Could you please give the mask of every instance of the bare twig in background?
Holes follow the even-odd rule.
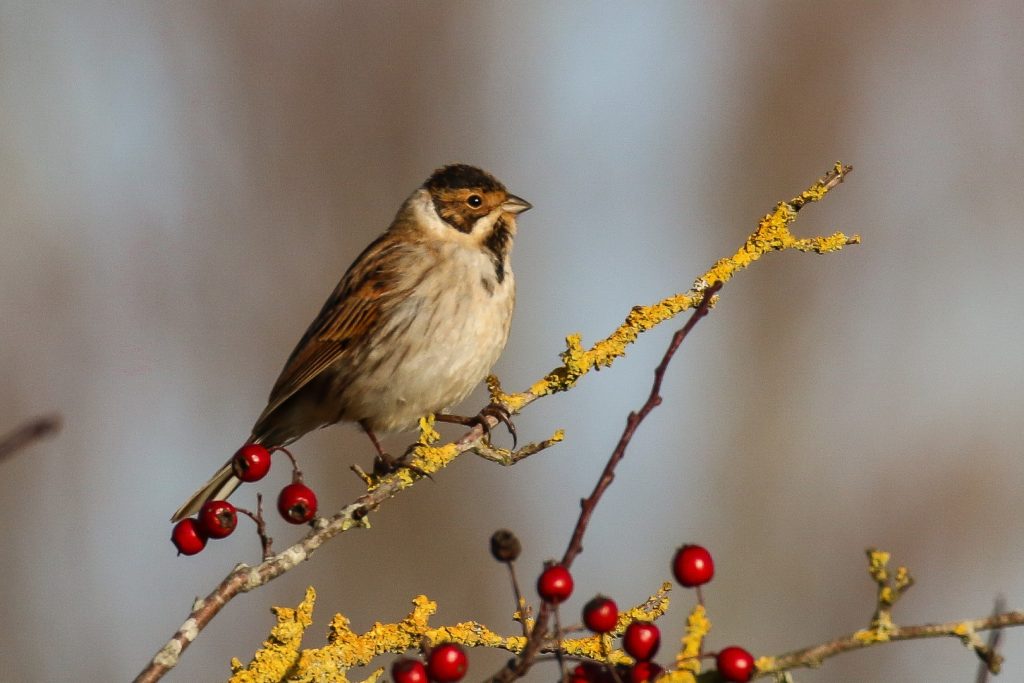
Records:
[[[987,640],[986,646],[993,655],[997,657],[998,648],[1003,632],[1000,628],[991,631]],[[976,683],[988,683],[991,672],[990,664],[983,659],[979,667],[976,679]],[[1006,609],[1006,601],[1004,596],[1001,595],[996,598],[993,609],[992,617],[996,617]]]
[[[11,432],[0,438],[0,462],[37,441],[57,433],[61,426],[61,420],[59,416],[54,414],[35,418],[23,424]]]

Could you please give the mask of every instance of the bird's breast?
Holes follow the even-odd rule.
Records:
[[[349,375],[345,390],[347,401],[346,418],[366,421],[372,428],[387,431],[409,427],[421,416],[444,409],[462,400],[488,373],[504,348],[508,336],[515,296],[514,277],[506,262],[499,281],[490,253],[445,244],[440,250],[419,262],[410,274],[416,278],[416,286],[380,326],[357,370]]]

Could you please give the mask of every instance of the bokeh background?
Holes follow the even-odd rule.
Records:
[[[523,388],[554,366],[568,332],[592,342],[618,324],[631,307],[684,289],[717,258],[729,254],[775,202],[795,194],[840,158],[857,170],[829,200],[802,213],[798,233],[858,232],[865,243],[838,255],[773,255],[735,279],[680,354],[667,379],[664,403],[640,431],[588,533],[568,616],[599,590],[632,605],[665,581],[675,545],[698,540],[714,551],[719,575],[706,592],[714,627],[710,647],[740,643],[758,654],[778,654],[865,626],[874,605],[862,551],[877,544],[911,567],[919,582],[896,611],[903,624],[986,615],[1000,593],[1013,608],[1024,605],[1021,427],[1024,416],[1024,191],[1024,5],[1018,2],[716,2],[694,3],[18,2],[4,0],[0,14],[0,432],[40,413],[60,412],[66,427],[58,436],[0,465],[0,602],[4,607],[0,669],[9,681],[112,681],[132,678],[182,622],[195,595],[204,594],[237,562],[258,560],[256,536],[246,530],[192,558],[177,558],[169,541],[169,513],[241,443],[292,346],[348,264],[388,223],[403,198],[442,162],[467,161],[489,169],[537,207],[523,217],[514,257],[520,297],[508,350],[495,370],[510,388]],[[334,540],[307,565],[232,603],[198,639],[168,681],[221,681],[233,655],[246,661],[273,624],[270,604],[295,605],[311,583],[321,595],[308,645],[320,645],[331,614],[343,611],[358,629],[401,618],[418,592],[441,602],[436,624],[472,618],[514,633],[506,572],[489,558],[487,539],[497,527],[515,528],[526,546],[519,570],[529,584],[543,560],[563,553],[581,498],[593,485],[630,409],[640,405],[672,329],[647,334],[615,368],[587,377],[575,391],[532,405],[517,423],[527,440],[566,428],[566,443],[508,470],[469,457],[373,514],[373,529]],[[838,658],[797,681],[973,681],[977,660],[953,640],[892,645]],[[370,445],[350,426],[303,438],[296,449],[326,511],[339,508],[361,490],[347,465],[370,462]],[[1024,680],[1024,631],[1004,638],[1007,680]],[[665,626],[667,660],[693,598],[679,591]],[[506,655],[474,652],[472,678],[492,672]],[[278,548],[298,531],[271,521]],[[263,488],[270,494],[288,478],[282,466]],[[536,668],[529,680],[554,679],[549,665]],[[399,451],[411,437],[397,434],[386,443]],[[484,403],[480,392],[462,410],[470,413]]]

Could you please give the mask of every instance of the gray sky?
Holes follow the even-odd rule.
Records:
[[[639,434],[587,536],[569,616],[598,591],[633,604],[658,588],[676,545],[693,540],[712,548],[719,574],[705,592],[714,626],[709,647],[741,644],[760,656],[806,646],[866,626],[874,604],[862,550],[881,545],[914,570],[919,582],[895,612],[901,624],[981,616],[1000,592],[1017,608],[1023,597],[1020,439],[1024,346],[1020,175],[1024,158],[1024,7],[1019,3],[806,2],[614,3],[0,3],[0,381],[0,432],[40,412],[59,411],[66,423],[60,436],[1,466],[0,597],[5,609],[0,667],[9,680],[121,681],[134,675],[183,620],[195,594],[204,594],[237,562],[259,559],[255,534],[239,533],[193,558],[176,558],[169,542],[169,515],[244,439],[289,351],[351,260],[387,225],[403,198],[441,163],[463,161],[486,167],[537,208],[522,217],[514,258],[519,300],[508,350],[495,369],[509,388],[525,388],[556,364],[566,334],[578,331],[590,342],[611,331],[632,307],[684,289],[715,260],[732,252],[767,210],[805,187],[839,158],[857,168],[847,183],[797,222],[797,233],[859,232],[864,244],[833,256],[786,254],[765,259],[725,287],[720,305],[686,344],[666,380],[665,401]],[[308,583],[321,595],[308,646],[319,646],[331,614],[342,610],[358,629],[402,617],[421,591],[442,604],[436,623],[475,619],[512,633],[510,588],[486,549],[492,530],[511,526],[523,539],[522,577],[560,553],[630,409],[640,406],[672,329],[649,333],[615,368],[587,377],[575,391],[533,405],[517,421],[521,437],[537,439],[565,427],[565,443],[508,471],[470,457],[372,515],[373,530],[336,540],[309,564],[231,605],[198,640],[169,680],[219,680],[233,655],[246,660],[272,627],[270,604],[297,605]],[[896,645],[840,657],[797,681],[969,681],[977,662],[953,640]],[[304,438],[295,449],[326,510],[340,508],[360,491],[347,465],[371,461],[370,444],[352,427],[336,427]],[[1024,677],[1024,640],[1012,630],[1004,639],[1009,681]],[[691,597],[681,592],[663,627],[671,640],[680,635]],[[473,653],[471,677],[501,666],[504,654]],[[271,520],[278,548],[298,534]],[[288,472],[279,465],[264,489],[271,496]],[[399,451],[411,437],[396,434],[386,444]],[[484,405],[478,393],[462,412]],[[546,666],[530,680],[551,680]]]

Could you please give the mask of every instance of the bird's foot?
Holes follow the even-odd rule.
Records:
[[[401,469],[407,469],[412,472],[428,479],[432,479],[431,475],[423,469],[408,462],[416,448],[419,444],[414,444],[408,448],[402,456],[396,458],[385,452],[380,451],[374,459],[373,471],[375,476],[379,477],[394,473]]]
[[[469,417],[447,414],[441,414],[435,415],[435,421],[459,424],[470,427],[479,425],[489,437],[491,430],[491,426],[487,418],[492,417],[498,422],[505,425],[513,439],[513,450],[517,445],[517,431],[511,419],[511,413],[504,407],[498,404],[492,403],[482,409],[478,415]]]

